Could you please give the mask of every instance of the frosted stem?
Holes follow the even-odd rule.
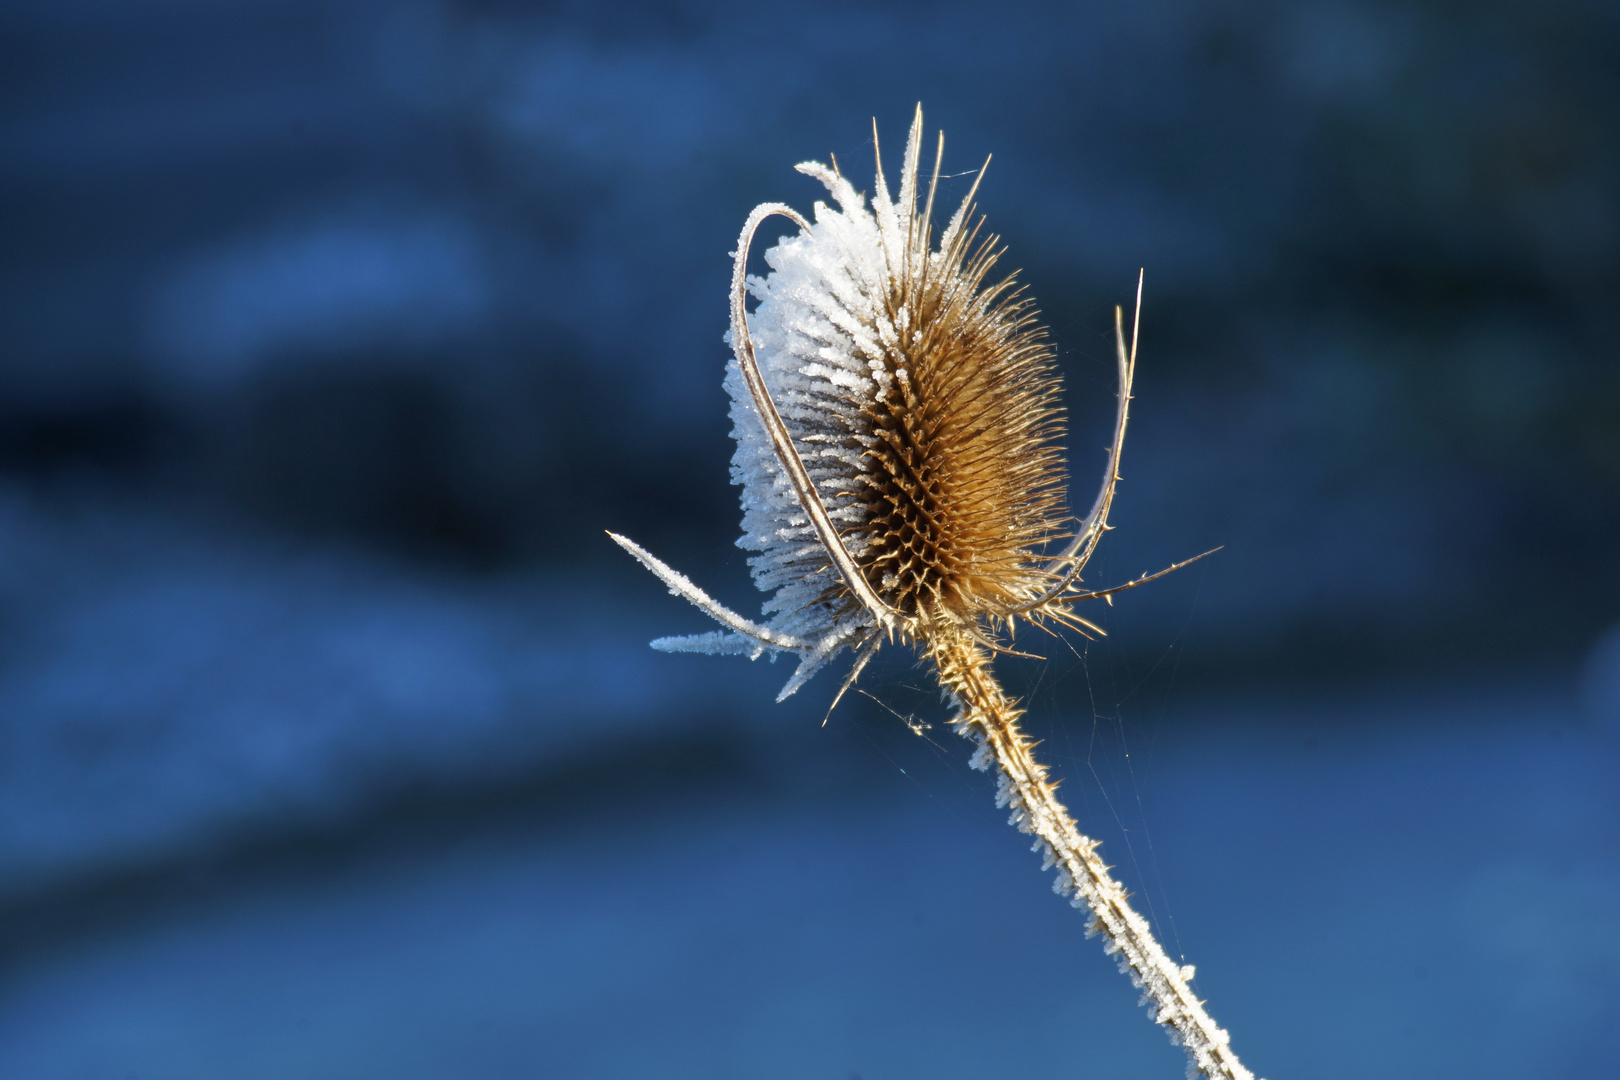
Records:
[[[930,655],[938,671],[942,686],[959,710],[951,722],[959,733],[980,743],[973,765],[987,769],[992,758],[998,767],[998,804],[1012,807],[1011,823],[1042,841],[1050,864],[1060,868],[1056,889],[1078,907],[1086,903],[1093,917],[1092,932],[1105,935],[1107,951],[1143,993],[1153,1020],[1169,1029],[1172,1042],[1184,1047],[1189,1057],[1188,1075],[1221,1080],[1255,1080],[1230,1048],[1228,1032],[1218,1027],[1187,984],[1193,972],[1173,962],[1155,939],[1146,920],[1129,905],[1125,888],[1112,877],[1096,852],[1098,842],[1083,835],[1056,795],[1045,768],[1032,757],[1032,743],[1016,723],[1023,712],[1004,694],[991,669],[988,655],[963,629],[941,628],[930,643]]]

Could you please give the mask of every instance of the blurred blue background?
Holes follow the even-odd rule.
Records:
[[[1111,317],[1146,266],[1141,380],[1114,523],[1087,579],[1106,585],[1220,544],[1221,553],[1098,612],[1109,638],[1045,643],[1048,660],[1006,665],[1075,809],[1259,1074],[1276,1077],[1608,1076],[1620,984],[1620,298],[1620,10],[1599,1],[818,5],[368,0],[8,0],[0,26],[0,1076],[26,1078],[1177,1077],[1183,1065],[995,806],[919,669],[890,654],[823,728],[832,679],[773,706],[784,667],[650,652],[648,638],[705,627],[602,536],[625,531],[742,611],[757,611],[737,533],[721,375],[729,249],[753,204],[821,196],[791,165],[830,153],[867,186],[874,115],[895,158],[915,101],[946,135],[947,202],[993,152],[980,201],[1051,324],[1067,380],[1076,489],[1096,482],[1112,396]]]

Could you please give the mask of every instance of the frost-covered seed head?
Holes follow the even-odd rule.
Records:
[[[970,193],[937,240],[930,220],[935,184],[919,213],[920,109],[908,139],[898,198],[891,201],[880,162],[871,206],[836,169],[810,162],[797,168],[825,184],[838,209],[817,202],[812,225],[765,251],[770,274],[747,282],[758,304],[748,328],[762,375],[832,521],[867,582],[913,637],[928,638],[931,626],[1006,619],[1054,580],[1038,552],[1073,523],[1066,510],[1060,382],[1047,338],[1013,276],[989,280],[1001,253],[995,236],[979,238]],[[743,374],[733,360],[726,378],[737,445],[731,477],[743,487],[743,547],[759,552],[749,560],[774,630],[818,641],[835,630],[869,628],[873,620],[828,557],[777,458]]]
[[[924,211],[917,215],[920,107],[902,165],[899,197],[891,202],[879,162],[871,209],[836,169],[810,162],[798,168],[825,183],[840,209],[817,203],[813,225],[784,204],[761,204],[749,214],[732,258],[730,391],[737,444],[732,477],[743,486],[744,546],[760,553],[750,560],[772,624],[759,625],[720,605],[684,576],[626,537],[609,534],[670,588],[726,627],[725,631],[655,640],[655,649],[713,653],[796,653],[801,661],[777,699],[790,696],[845,646],[859,651],[833,707],[888,638],[912,639],[932,664],[943,696],[957,709],[951,726],[977,743],[973,767],[998,766],[997,806],[1013,808],[1008,823],[1036,836],[1045,867],[1061,864],[1053,889],[1093,913],[1087,936],[1099,933],[1158,1021],[1188,1050],[1188,1075],[1253,1080],[1188,984],[1194,969],[1172,962],[1061,803],[1018,723],[1022,710],[1001,689],[989,666],[997,622],[1009,630],[1019,617],[1097,630],[1072,610],[1074,604],[1134,588],[1193,561],[1104,590],[1082,591],[1078,578],[1107,526],[1128,415],[1136,353],[1135,324],[1127,350],[1121,308],[1114,316],[1120,383],[1112,444],[1101,489],[1062,550],[1043,557],[1036,550],[1064,532],[1061,417],[1050,349],[1011,279],[985,285],[997,257],[996,241],[962,231],[973,201],[971,191],[933,247],[930,219],[938,177],[938,155]],[[749,248],[760,223],[774,214],[793,220],[801,232],[766,252],[772,272],[761,280],[745,276]],[[750,290],[759,302],[751,332],[745,301]]]
[[[1136,355],[1134,329],[1127,349],[1121,309],[1114,320],[1120,380],[1112,444],[1100,490],[1083,520],[1066,514],[1060,387],[1050,346],[1030,304],[1011,277],[989,280],[1000,254],[995,237],[979,238],[979,222],[969,223],[978,180],[934,242],[932,219],[940,156],[919,214],[920,108],[907,142],[898,197],[891,200],[880,161],[871,205],[836,168],[810,162],[797,168],[825,184],[838,208],[817,202],[812,222],[783,204],[763,203],[748,215],[734,256],[730,338],[734,353],[725,378],[736,442],[731,478],[742,487],[743,537],[756,584],[767,594],[764,626],[731,611],[631,540],[612,537],[669,587],[721,623],[725,631],[658,639],[653,646],[671,652],[798,654],[800,663],[778,698],[791,695],[846,647],[859,652],[843,686],[847,690],[884,640],[910,640],[930,656],[963,636],[998,650],[994,636],[1022,619],[1099,632],[1073,605],[1139,586],[1187,563],[1104,590],[1082,591],[1079,576],[1104,532],[1118,476]],[[761,279],[745,275],[749,246],[761,222],[777,214],[800,228],[764,253],[771,272]],[[948,697],[970,689],[946,679],[940,667]],[[745,307],[750,292],[759,303],[751,317]],[[1067,537],[1061,551],[1041,550]]]

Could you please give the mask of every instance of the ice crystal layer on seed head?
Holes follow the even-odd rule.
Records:
[[[1061,534],[1066,523],[1060,385],[1047,339],[1012,277],[985,284],[1000,254],[994,236],[981,240],[965,225],[972,212],[971,193],[934,243],[929,215],[933,191],[919,214],[920,113],[908,141],[898,198],[891,201],[879,166],[871,207],[838,171],[813,162],[797,167],[825,184],[838,208],[818,201],[811,226],[765,252],[769,275],[748,280],[758,306],[748,322],[757,362],[828,513],[871,587],[913,627],[1003,618],[1052,583],[1036,550]],[[780,464],[735,360],[725,377],[736,443],[731,479],[743,487],[743,547],[757,552],[749,561],[773,630],[817,641],[839,631],[851,636],[873,623],[831,563]]]

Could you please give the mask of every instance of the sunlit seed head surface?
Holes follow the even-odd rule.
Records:
[[[918,125],[908,141],[898,198],[891,201],[880,164],[870,205],[836,169],[809,162],[798,169],[824,182],[838,209],[817,202],[812,225],[764,252],[770,274],[748,281],[758,305],[748,322],[755,356],[823,502],[867,580],[883,600],[926,638],[929,625],[1005,618],[1052,581],[1037,551],[1062,534],[1067,524],[1059,378],[1045,333],[1011,275],[991,280],[999,257],[997,240],[970,226],[972,192],[940,234],[928,220],[932,199],[919,209]],[[749,560],[773,629],[811,639],[871,622],[827,557],[768,440],[748,387],[734,360],[726,376],[737,443],[731,477],[743,487],[743,547],[760,552]]]

